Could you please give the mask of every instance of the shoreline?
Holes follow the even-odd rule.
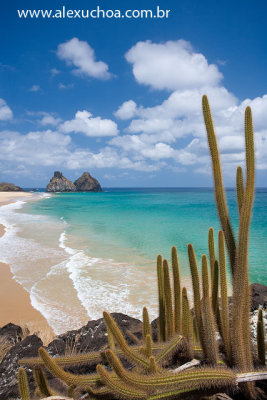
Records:
[[[13,323],[23,327],[27,326],[31,333],[44,330],[52,331],[52,329],[42,314],[32,306],[29,293],[14,279],[8,264],[0,262],[0,280],[1,284],[0,297],[1,310],[0,315],[0,327],[1,327],[9,323]],[[18,200],[32,197],[32,193],[20,192],[0,192],[0,207],[17,201]],[[0,238],[5,234],[6,230],[4,225],[0,224]]]

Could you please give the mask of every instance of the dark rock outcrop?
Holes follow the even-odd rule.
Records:
[[[255,283],[250,286],[251,290],[251,311],[257,310],[260,306],[264,308],[267,308],[267,286],[257,283]]]
[[[47,348],[48,352],[52,355],[61,355],[70,353],[74,348],[76,352],[84,352],[97,351],[108,345],[107,332],[103,318],[90,321],[86,325],[79,329],[68,332],[59,336],[51,342]],[[19,343],[12,347],[10,351],[6,354],[0,366],[0,400],[6,400],[19,397],[17,384],[18,360],[25,357],[34,357],[38,356],[38,350],[42,345],[42,341],[35,335],[31,335]],[[127,330],[131,331],[140,339],[142,336],[142,323],[138,320],[121,313],[113,313],[111,314],[121,329],[128,343],[133,344],[132,339],[127,334]],[[96,363],[77,367],[72,367],[68,369],[71,373],[88,373],[95,372]],[[48,382],[50,386],[60,393],[65,392],[61,382],[47,373]],[[26,368],[31,392],[34,393],[35,384],[33,380],[33,375],[31,370]],[[126,363],[125,366],[130,365]]]
[[[65,354],[66,348],[74,345],[77,352],[95,351],[99,350],[108,343],[106,326],[103,318],[96,320],[91,320],[83,327],[77,330],[69,331],[59,336],[49,344],[47,349],[52,356],[57,354],[61,355]],[[142,322],[139,320],[122,313],[111,313],[111,314],[125,336],[129,344],[134,344],[131,338],[127,334],[127,329],[141,339],[142,335]]]
[[[35,335],[28,336],[22,341],[13,346],[5,356],[2,361],[0,365],[0,400],[6,400],[19,397],[18,391],[17,376],[19,366],[18,364],[18,360],[25,357],[34,357],[38,356],[38,350],[43,344],[41,340]],[[33,380],[32,371],[27,370],[30,387],[33,388],[34,386]]]
[[[81,177],[77,179],[74,183],[75,186],[77,191],[80,192],[100,192],[103,190],[102,189],[99,182],[93,177],[91,176],[89,172],[84,172]]]
[[[23,189],[18,186],[15,186],[14,184],[6,182],[2,182],[1,184],[0,182],[0,191],[3,192],[16,192],[23,191]]]
[[[5,340],[12,345],[14,345],[22,340],[22,328],[19,326],[12,323],[8,323],[10,324],[7,324],[1,328],[0,329],[0,339]]]
[[[55,170],[54,175],[50,180],[49,184],[47,185],[46,190],[48,192],[74,192],[76,191],[76,187],[75,186],[71,181],[64,177],[62,173],[58,171],[56,171]]]

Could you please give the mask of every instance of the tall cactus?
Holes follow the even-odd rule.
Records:
[[[205,360],[208,364],[215,365],[219,362],[218,350],[218,345],[216,339],[215,321],[209,294],[209,277],[208,270],[207,259],[206,255],[202,255],[202,285],[203,289],[202,310],[203,335],[203,339]]]
[[[214,179],[214,186],[215,196],[218,212],[218,213],[222,228],[224,232],[229,256],[232,273],[234,272],[235,268],[236,245],[232,228],[229,215],[225,193],[222,174],[221,167],[220,155],[218,149],[217,141],[216,137],[211,113],[207,96],[205,94],[202,99],[202,103],[204,119],[205,123],[212,162],[213,173]]]
[[[221,297],[221,314],[222,336],[227,357],[229,363],[231,364],[232,362],[231,344],[230,333],[229,309],[228,294],[227,274],[226,269],[226,263],[224,241],[224,235],[222,230],[220,230],[218,236],[219,260],[220,287]]]
[[[193,325],[191,313],[186,289],[185,286],[182,290],[182,332],[183,336],[187,339],[187,343],[188,347],[187,355],[191,360],[193,357]]]
[[[164,341],[166,340],[166,336],[165,315],[165,305],[164,284],[163,267],[162,256],[158,254],[157,261],[157,272],[158,292],[159,313],[159,339],[160,341]]]
[[[236,257],[235,273],[233,275],[233,328],[232,341],[233,355],[236,365],[240,368],[252,368],[252,356],[249,320],[250,304],[248,261],[249,227],[252,213],[252,209],[254,197],[255,173],[254,146],[252,115],[250,107],[247,107],[245,113],[245,132],[246,154],[246,186],[242,203],[242,207],[240,215],[238,241]]]
[[[165,304],[165,308],[166,330],[166,336],[167,340],[171,338],[173,336],[174,332],[174,320],[173,315],[172,296],[172,292],[171,288],[170,279],[169,269],[168,262],[167,260],[163,260],[163,268],[164,284]]]
[[[172,253],[172,262],[173,280],[174,302],[174,317],[175,333],[179,333],[181,329],[181,288],[179,264],[178,259],[177,250],[175,246],[174,247],[173,245],[171,255]]]

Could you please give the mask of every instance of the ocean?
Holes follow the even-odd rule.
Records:
[[[89,319],[101,318],[103,310],[121,312],[140,318],[143,305],[147,306],[153,319],[157,314],[156,258],[158,254],[169,260],[172,245],[177,246],[183,283],[190,290],[190,275],[187,257],[187,243],[193,243],[199,262],[202,254],[208,254],[208,230],[212,225],[217,236],[219,225],[212,189],[165,188],[145,189],[106,189],[101,193],[91,193],[37,194],[33,200],[17,202],[0,208],[0,221],[9,229],[0,241],[0,261],[8,263],[15,278],[30,294],[32,305],[40,311],[57,334],[80,327]],[[267,285],[266,265],[267,251],[267,189],[257,189],[255,199],[250,239],[250,282],[257,282]],[[227,190],[227,196],[235,233],[237,232],[238,220],[235,190]]]

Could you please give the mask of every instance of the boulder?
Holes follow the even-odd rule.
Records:
[[[75,186],[77,191],[80,192],[100,192],[103,190],[102,189],[99,182],[93,177],[91,176],[89,172],[84,172],[81,177],[77,179],[74,183]]]
[[[257,310],[260,306],[263,308],[267,308],[267,286],[258,283],[254,283],[250,285],[251,293],[251,311]]]
[[[21,327],[12,323],[9,323],[0,328],[0,340],[4,340],[8,342],[9,344],[14,345],[22,340],[22,333],[23,335],[22,329]]]
[[[19,397],[18,391],[18,387],[17,376],[19,367],[18,362],[21,358],[28,357],[34,357],[38,356],[38,350],[43,344],[40,338],[35,335],[30,335],[20,342],[14,345],[7,353],[3,359],[0,365],[0,400],[6,400]],[[30,389],[31,387],[32,391],[35,386],[33,380],[32,370],[26,369],[29,381]]]
[[[0,182],[0,191],[3,192],[14,192],[23,191],[23,189],[18,186],[15,186],[14,184],[6,182],[2,182],[1,184]]]
[[[58,171],[56,171],[55,170],[54,175],[50,180],[49,184],[47,185],[46,190],[48,192],[74,192],[76,191],[76,187],[75,186],[71,181],[64,177],[62,173]]]

